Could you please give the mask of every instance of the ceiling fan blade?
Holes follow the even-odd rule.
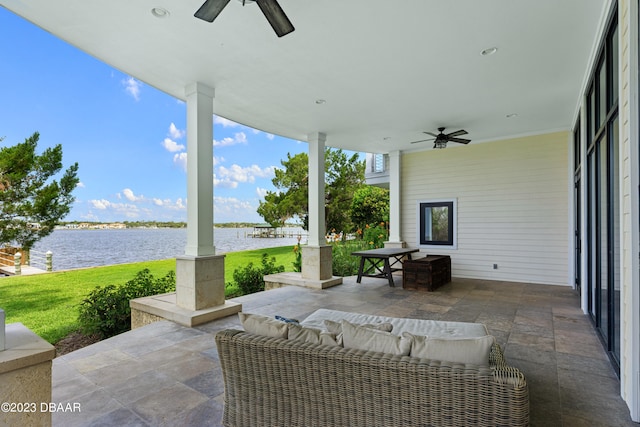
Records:
[[[430,138],[428,139],[416,141],[411,142],[411,144],[419,143],[421,142],[430,141],[434,139],[435,138]]]
[[[437,138],[438,135],[431,132],[422,132],[424,133],[432,136]]]
[[[467,131],[463,130],[460,130],[453,132],[447,135],[449,137],[454,137],[464,135],[468,134],[467,133]]]
[[[255,0],[279,38],[294,31],[295,29],[276,0]]]
[[[195,12],[194,16],[200,19],[204,20],[208,22],[213,22],[215,19],[229,2],[231,0],[208,0]]]
[[[453,142],[465,144],[467,144],[471,142],[471,140],[467,139],[459,138],[455,138],[455,137],[453,138],[448,138],[448,141]]]

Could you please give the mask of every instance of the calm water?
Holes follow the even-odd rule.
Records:
[[[122,230],[57,230],[37,243],[32,250],[42,252],[51,251],[53,255],[53,270],[59,270],[172,258],[183,254],[186,243],[186,229],[124,229]],[[250,228],[215,228],[214,233],[214,243],[217,254],[229,252],[270,247],[293,245],[297,243],[297,238],[257,238],[245,237],[254,230]],[[34,253],[32,264],[36,267],[44,268],[43,261]],[[285,228],[284,232],[306,235],[301,228]],[[302,243],[306,243],[306,237],[303,237]]]

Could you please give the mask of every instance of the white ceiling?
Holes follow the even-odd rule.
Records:
[[[600,29],[606,17],[610,1],[588,0],[278,0],[297,30],[279,39],[256,4],[232,0],[212,24],[192,16],[205,0],[0,0],[0,4],[66,41],[118,69],[177,98],[184,99],[184,86],[198,81],[216,89],[215,114],[267,132],[304,141],[309,133],[326,132],[328,145],[357,151],[384,152],[399,149],[431,149],[432,143],[409,144],[444,125],[450,132],[463,127],[474,142],[571,128]],[[150,12],[155,7],[165,8],[171,15],[161,20]],[[481,50],[495,46],[499,50],[492,56],[481,56]],[[515,119],[505,116],[517,112]],[[317,99],[327,100],[318,106]]]

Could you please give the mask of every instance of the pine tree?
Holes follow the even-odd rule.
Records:
[[[62,170],[62,145],[45,149],[41,155],[35,154],[40,134],[36,132],[22,143],[9,147],[0,148],[0,244],[15,244],[27,250],[37,241],[51,233],[58,222],[68,214],[75,199],[72,193],[79,181],[77,177],[78,166],[77,162],[67,168],[58,181],[52,178]]]

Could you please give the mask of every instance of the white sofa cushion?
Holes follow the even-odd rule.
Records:
[[[486,336],[488,333],[485,325],[478,323],[474,323],[442,321],[419,319],[397,318],[356,313],[325,309],[318,309],[301,322],[301,325],[326,330],[325,321],[327,319],[336,322],[340,322],[344,320],[354,324],[366,324],[389,323],[394,326],[391,333],[395,335],[400,335],[404,332],[408,332],[415,335],[428,336],[432,338],[472,338]]]
[[[335,334],[338,345],[343,346],[343,334],[342,327],[341,323],[326,319],[323,323],[327,330],[331,333]],[[390,323],[377,323],[375,324],[358,324],[358,326],[387,332],[391,332],[393,327]]]
[[[239,312],[238,314],[241,323],[246,332],[252,333],[252,334],[278,338],[288,338],[288,324],[282,321],[276,320],[273,318],[262,315]]]
[[[295,340],[317,344],[333,345],[335,346],[339,345],[334,333],[329,332],[314,328],[305,327],[298,324],[290,323],[288,325],[288,339]]]
[[[495,340],[493,336],[488,335],[483,337],[475,338],[451,339],[435,338],[416,335],[407,332],[403,332],[402,336],[413,341],[409,356],[414,357],[453,362],[485,366],[489,366],[489,357],[492,346]]]
[[[359,326],[344,320],[341,323],[343,339],[343,347],[362,350],[379,352],[396,355],[404,356],[409,355],[411,347],[411,338],[401,337],[387,332],[365,327]]]
[[[391,332],[393,328],[393,325],[389,323],[371,323],[369,324],[355,324],[359,326],[386,332]],[[335,335],[342,333],[342,327],[341,322],[337,322],[332,320],[326,319],[323,323],[327,330],[332,333],[337,334]]]

